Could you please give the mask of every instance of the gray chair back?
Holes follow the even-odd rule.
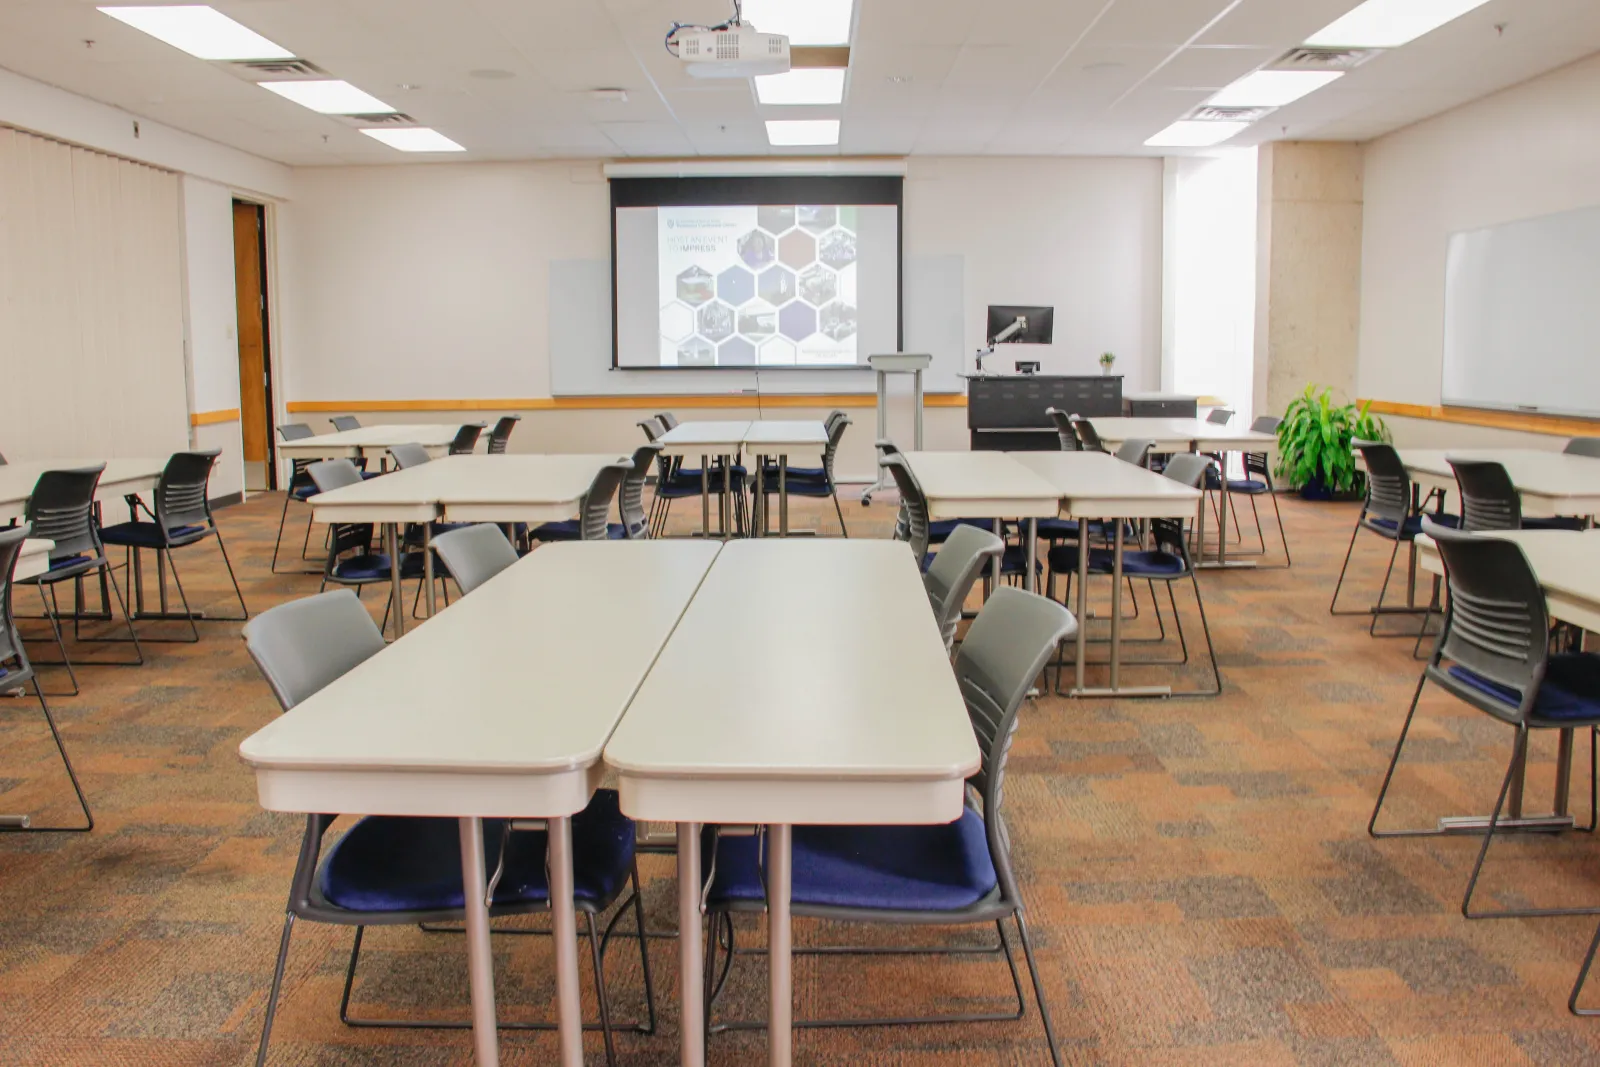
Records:
[[[1171,457],[1167,462],[1162,473],[1166,477],[1194,488],[1199,488],[1212,461],[1206,456],[1195,453],[1180,453]]]
[[[1600,458],[1600,437],[1576,437],[1570,439],[1564,450],[1565,454],[1576,455],[1594,458]]]
[[[1522,528],[1521,497],[1502,464],[1493,461],[1459,460],[1446,457],[1455,474],[1461,497],[1461,530],[1470,533],[1514,530]]]
[[[834,423],[847,417],[846,413],[841,410],[835,409],[824,419],[824,429],[831,432]]]
[[[935,617],[940,627],[947,651],[951,649],[964,605],[973,585],[989,560],[1000,556],[1004,550],[1004,541],[993,533],[971,525],[963,524],[956,527],[939,550],[924,576],[924,582]]]
[[[521,415],[507,415],[499,418],[490,433],[487,451],[492,455],[506,454],[509,439],[516,425],[521,420]]]
[[[660,420],[659,415],[651,418],[639,421],[637,425],[642,429],[649,442],[656,442],[666,431]]]
[[[1251,426],[1251,431],[1261,433],[1276,434],[1282,422],[1281,418],[1274,416],[1267,415],[1258,417],[1254,420]]]
[[[465,596],[493,577],[517,562],[516,552],[501,529],[493,523],[481,523],[442,532],[433,538],[432,546]]]
[[[834,412],[826,423],[827,438],[822,457],[823,468],[826,480],[830,488],[835,488],[834,473],[835,461],[839,445],[846,430],[852,423],[851,419],[842,412]]]
[[[167,533],[185,526],[210,525],[212,521],[208,499],[208,481],[221,449],[181,452],[170,457],[158,484],[155,495],[155,515],[160,529]]]
[[[664,432],[670,431],[678,425],[679,421],[673,413],[669,412],[657,413],[655,417],[659,422]]]
[[[1149,439],[1128,439],[1115,451],[1115,458],[1142,468],[1146,465],[1148,454],[1154,446],[1155,442]]]
[[[314,436],[314,432],[309,425],[302,423],[281,424],[277,428],[281,439],[287,442],[309,438]]]
[[[901,502],[901,517],[905,523],[904,537],[897,525],[896,538],[907,541],[911,546],[916,562],[920,567],[928,551],[930,534],[928,509],[926,497],[903,455],[897,452],[880,458],[880,466],[888,469],[897,486]]]
[[[13,527],[0,530],[0,664],[10,664],[14,659],[18,663],[7,668],[6,676],[16,683],[27,681],[32,673],[23,643],[15,625],[12,604],[12,584],[15,568],[24,542],[31,534],[31,526],[25,522]]]
[[[384,638],[354,593],[348,590],[336,590],[273,607],[249,622],[242,630],[246,647],[284,711],[290,710],[384,648]]]
[[[336,431],[341,432],[360,428],[361,424],[358,418],[354,416],[337,416],[330,419]]]
[[[34,531],[33,537],[54,541],[49,557],[52,561],[85,554],[98,558],[104,555],[93,513],[94,500],[98,482],[105,469],[105,463],[89,467],[46,471],[41,474],[26,504],[24,518]]]
[[[620,487],[618,505],[619,516],[629,539],[647,539],[649,535],[649,523],[644,501],[644,490],[651,465],[661,452],[661,444],[649,443],[636,449],[633,455],[630,469],[623,479]]]
[[[468,424],[464,424],[460,427],[456,436],[450,445],[449,454],[454,455],[471,454],[475,449],[479,438],[485,426],[483,422]]]
[[[1358,441],[1353,442],[1355,448],[1362,453],[1366,471],[1367,490],[1364,513],[1401,524],[1411,515],[1411,480],[1393,446],[1382,442]]]
[[[1214,408],[1209,413],[1206,420],[1208,424],[1225,425],[1230,422],[1235,413],[1231,410],[1222,408]]]
[[[1071,416],[1070,423],[1072,428],[1077,437],[1080,450],[1103,453],[1108,451],[1089,419],[1079,416]]]
[[[580,519],[580,538],[585,541],[608,539],[607,528],[611,502],[624,478],[633,470],[633,463],[615,463],[602,468],[594,478],[582,504]]]
[[[1046,409],[1046,416],[1051,419],[1057,433],[1061,451],[1080,451],[1082,447],[1074,428],[1072,416],[1068,413],[1055,408],[1051,407]]]
[[[389,450],[395,461],[398,469],[408,469],[428,463],[431,458],[426,448],[418,443],[412,442],[406,442],[393,445]]]
[[[362,482],[361,473],[349,459],[345,458],[316,461],[307,467],[307,472],[320,493]]]

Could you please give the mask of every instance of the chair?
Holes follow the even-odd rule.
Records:
[[[621,523],[608,523],[611,502],[624,479],[636,471],[636,462],[611,464],[599,469],[581,503],[579,519],[546,523],[531,530],[530,537],[543,543],[583,540],[620,540],[629,538],[628,528]],[[643,473],[639,473],[641,497]],[[648,469],[649,459],[644,459],[644,470]],[[647,452],[651,446],[644,446],[639,452]]]
[[[941,628],[947,651],[953,648],[956,631],[972,587],[983,572],[987,563],[1004,552],[1006,543],[992,532],[969,525],[954,530],[923,575],[924,582],[935,617]]]
[[[704,491],[715,499],[724,493],[724,476],[720,463],[714,464],[703,483],[701,468],[687,468],[682,465],[682,457],[663,455],[657,460],[658,474],[649,517],[649,526],[654,536],[662,536],[673,500],[691,497],[698,498]],[[745,467],[734,465],[728,473],[729,491],[735,492],[735,521],[738,526],[743,527],[744,489],[747,473]],[[668,431],[660,415],[637,423],[651,443],[656,442]]]
[[[833,412],[825,423],[827,438],[822,457],[822,468],[788,468],[783,481],[789,495],[813,498],[832,498],[844,537],[848,538],[848,528],[844,519],[834,476],[834,465],[839,444],[845,431],[853,422],[843,412]],[[763,467],[761,486],[765,498],[779,493],[779,467],[777,463],[769,463]],[[764,499],[758,503],[764,514],[768,502]]]
[[[1147,439],[1128,439],[1115,451],[1115,458],[1139,467],[1144,467],[1150,452],[1154,447],[1155,441]]]
[[[264,1066],[296,920],[356,927],[340,1008],[341,1020],[350,1026],[465,1029],[470,1022],[381,1021],[351,1018],[348,1011],[365,927],[464,920],[458,821],[450,818],[371,816],[360,819],[323,855],[322,840],[337,814],[308,814],[291,886],[256,1062]],[[284,711],[295,707],[385,648],[382,634],[348,589],[282,604],[261,614],[243,629],[247,649]],[[650,1033],[654,1027],[654,1004],[634,854],[634,825],[618,811],[616,792],[601,789],[572,821],[576,908],[587,917],[599,1012],[610,1062],[615,1062],[596,916],[607,909],[631,881],[645,984]],[[490,917],[544,911],[549,905],[545,832],[513,831],[507,819],[484,819],[483,830],[486,864],[491,871],[503,862],[490,908]],[[504,1029],[553,1029],[553,1023],[499,1024]]]
[[[886,455],[880,455],[879,466],[888,470],[896,485],[900,500],[900,509],[894,539],[905,541],[910,545],[919,568],[926,571],[930,564],[928,554],[930,538],[927,501],[920,486],[903,455],[894,450]]]
[[[289,503],[294,500],[305,504],[318,491],[305,471],[316,460],[296,458],[291,461],[291,477],[286,492],[271,563],[269,569],[275,573],[281,539],[286,520]],[[280,425],[277,429],[281,439],[286,442],[301,440],[314,436],[313,429],[302,423]],[[302,548],[301,558],[306,559],[305,553],[309,543],[309,535],[313,520],[308,514],[305,539]],[[309,571],[300,571],[299,573],[316,573]]]
[[[517,415],[507,415],[499,418],[490,432],[488,447],[488,454],[495,455],[505,454],[511,434],[523,416]]]
[[[1582,530],[1586,520],[1566,517],[1540,518],[1527,518],[1522,515],[1520,494],[1502,464],[1493,461],[1475,460],[1460,460],[1446,457],[1455,474],[1461,498],[1461,529],[1470,532],[1487,532],[1522,529],[1553,529]]]
[[[1172,696],[1215,696],[1222,692],[1223,685],[1201,593],[1182,520],[1169,518],[1149,520],[1154,549],[1148,550],[1123,550],[1123,574],[1127,580],[1140,579],[1147,583],[1161,634],[1155,642],[1165,641],[1164,623],[1155,584],[1158,580],[1166,585],[1180,648],[1180,659],[1122,661],[1122,666],[1181,666],[1189,663],[1189,652],[1173,585],[1186,579],[1191,585],[1214,680],[1214,688],[1171,693]],[[1073,577],[1078,573],[1080,545],[1069,544],[1053,547],[1047,555],[1049,578],[1046,595],[1053,598],[1056,574],[1067,575],[1065,602],[1071,603]],[[1193,453],[1174,454],[1163,471],[1163,476],[1196,489],[1200,488],[1209,461],[1207,457]],[[1115,549],[1091,549],[1087,567],[1089,576],[1110,576],[1115,574]],[[1057,656],[1057,693],[1063,692],[1060,685],[1065,658]]]
[[[1046,414],[1051,420],[1057,432],[1061,451],[1082,451],[1082,446],[1073,424],[1074,417],[1068,413],[1052,407],[1046,409]]]
[[[1235,413],[1234,411],[1222,408],[1214,408],[1207,414],[1206,423],[1217,425],[1225,425],[1230,422]]]
[[[324,591],[330,582],[354,588],[359,596],[367,585],[392,583],[391,560],[387,552],[373,550],[374,523],[334,523],[330,529],[329,545],[319,591]],[[307,470],[321,493],[361,482],[360,473],[348,459],[340,458],[313,463]],[[403,552],[400,562],[401,579],[422,579],[425,574],[424,555],[420,552]],[[435,568],[435,579],[443,583],[448,576],[447,568]],[[384,620],[386,626],[391,605],[386,605]],[[448,604],[448,587],[444,587]]]
[[[1017,589],[997,589],[971,626],[953,664],[980,750],[981,766],[969,782],[972,800],[955,823],[927,826],[797,826],[792,829],[792,915],[832,922],[948,926],[994,923],[999,936],[998,950],[1009,963],[1017,1006],[1009,1012],[967,1012],[918,1017],[809,1020],[800,1025],[850,1027],[1016,1020],[1025,1013],[1025,996],[1005,928],[1007,917],[1015,923],[1053,1062],[1062,1062],[1025,918],[1025,910],[1003,813],[1005,765],[1025,698],[1058,642],[1075,632],[1075,619],[1062,605]],[[734,836],[712,826],[703,861],[708,872],[707,909],[713,920],[708,940],[709,974],[714,974],[720,927],[727,933],[731,967],[735,913],[758,913],[765,909],[763,844],[756,836]],[[889,950],[905,954],[952,955],[974,952],[970,947],[942,946]],[[765,1023],[731,1023],[716,1029],[759,1028]]]
[[[241,616],[206,616],[207,621],[230,622],[246,621],[250,616],[219,527],[209,505],[208,482],[221,449],[177,453],[169,458],[155,491],[153,512],[135,497],[130,497],[130,508],[136,512],[131,521],[101,528],[102,543],[124,547],[130,561],[130,570],[137,584],[140,576],[136,563],[140,550],[156,551],[158,560],[165,557],[192,633],[188,639],[169,639],[199,642],[195,613],[191,612],[173,553],[175,549],[189,547],[214,537],[241,607]],[[148,515],[150,522],[137,519],[138,510]],[[168,639],[146,637],[147,641],[161,642]],[[163,584],[165,574],[158,570]],[[165,601],[164,585],[160,595]]]
[[[679,425],[679,420],[670,412],[657,413],[655,417],[660,423],[662,427],[662,432],[667,432]]]
[[[1355,441],[1355,446],[1362,454],[1366,469],[1366,497],[1355,524],[1329,609],[1332,615],[1371,615],[1369,633],[1374,636],[1409,637],[1410,633],[1377,634],[1378,618],[1387,615],[1428,615],[1432,610],[1426,606],[1385,606],[1383,602],[1401,545],[1413,543],[1421,528],[1423,516],[1416,502],[1413,484],[1393,446],[1381,442]],[[1345,579],[1357,536],[1364,530],[1391,541],[1393,546],[1377,602],[1370,608],[1351,611],[1337,609],[1338,597]],[[1454,526],[1460,521],[1454,516],[1435,513],[1430,516],[1436,524]]]
[[[393,445],[387,450],[394,459],[397,469],[402,470],[416,467],[430,462],[431,457],[426,448],[420,444],[412,442],[406,442]]]
[[[1265,495],[1272,503],[1285,557],[1284,567],[1292,566],[1292,559],[1270,468],[1270,454],[1263,452],[1245,452],[1243,456],[1245,478],[1241,479],[1229,479],[1228,485],[1235,529],[1241,529],[1236,508],[1232,500],[1233,496],[1243,496],[1250,501],[1257,530],[1261,556],[1266,554],[1263,525],[1256,499]],[[1262,416],[1253,421],[1251,428],[1252,432],[1275,433],[1282,420],[1272,416]],[[1281,566],[1273,563],[1272,568]],[[1208,474],[1208,483],[1212,476]]]
[[[63,658],[60,662],[38,661],[34,664],[66,666],[72,686],[71,695],[78,695],[79,687],[60,626],[56,586],[70,579],[74,584],[74,638],[84,640],[79,633],[84,595],[83,577],[97,572],[101,579],[102,618],[111,619],[106,583],[123,614],[135,652],[135,660],[114,663],[102,661],[95,665],[138,666],[144,663],[142,649],[113,569],[105,553],[94,514],[95,493],[106,464],[101,463],[91,467],[43,472],[26,504],[24,519],[31,527],[35,538],[53,540],[47,571],[20,581],[37,587],[55,638]]]
[[[360,428],[361,424],[358,418],[353,416],[335,416],[331,420],[336,432],[342,432]]]
[[[1077,437],[1080,450],[1103,453],[1108,451],[1091,422],[1087,418],[1072,416],[1070,421],[1073,430]]]
[[[28,816],[0,815],[0,832],[84,832],[94,829],[94,818],[67,752],[50,708],[30,662],[14,620],[11,593],[15,567],[24,542],[31,534],[31,527],[25,523],[0,531],[0,682],[7,691],[18,691],[31,682],[47,724],[85,819],[82,826],[34,826]]]
[[[449,455],[460,455],[471,454],[475,449],[479,438],[485,426],[483,422],[462,425],[449,447]]]
[[[1435,836],[1449,831],[1443,828],[1378,830],[1376,826],[1423,692],[1430,683],[1516,731],[1512,754],[1461,903],[1462,914],[1469,919],[1595,914],[1600,908],[1516,908],[1474,913],[1471,908],[1473,894],[1515,775],[1525,761],[1531,731],[1589,729],[1591,744],[1590,832],[1595,829],[1595,732],[1600,723],[1600,655],[1582,652],[1551,655],[1546,597],[1524,553],[1514,542],[1491,536],[1466,534],[1431,522],[1431,516],[1421,527],[1436,543],[1450,591],[1439,638],[1418,682],[1368,824],[1372,837]]]
[[[467,595],[493,577],[517,562],[518,557],[515,549],[499,527],[491,523],[477,523],[450,530],[436,536],[433,541],[433,548],[457,583],[463,595]]]
[[[1571,439],[1563,450],[1565,454],[1583,456],[1593,458],[1600,458],[1600,437],[1576,437]]]

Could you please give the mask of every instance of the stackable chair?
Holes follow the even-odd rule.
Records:
[[[785,474],[785,485],[790,496],[814,498],[832,498],[844,537],[848,538],[848,528],[844,519],[834,476],[834,465],[839,444],[851,421],[846,414],[835,411],[826,421],[827,441],[824,448],[821,467],[789,467]],[[763,467],[762,476],[763,497],[769,498],[779,493],[779,465],[772,461]],[[764,499],[756,504],[765,516],[769,501]]]
[[[474,452],[479,438],[485,427],[484,423],[463,424],[449,447],[449,455],[468,455]]]
[[[954,659],[954,669],[981,752],[981,767],[969,781],[969,805],[955,822],[942,825],[795,826],[792,836],[792,914],[837,923],[945,926],[995,924],[999,944],[991,948],[944,946],[890,950],[909,955],[1003,954],[1010,969],[1016,1001],[1012,1011],[974,1011],[902,1018],[877,1017],[797,1021],[795,1026],[894,1026],[1017,1020],[1025,1014],[1025,995],[1004,920],[1015,923],[1052,1060],[1057,1067],[1062,1063],[1025,919],[1025,909],[1003,812],[1005,766],[1025,697],[1057,644],[1076,630],[1073,617],[1062,605],[1014,588],[997,589],[974,621]],[[723,933],[731,963],[736,948],[733,915],[765,910],[763,842],[759,835],[735,834],[709,826],[704,864],[710,878],[705,897],[711,927],[707,942],[709,987]],[[709,1028],[714,1030],[763,1028],[764,1022],[735,1022]],[[815,954],[850,955],[850,949],[814,949]],[[707,997],[708,1023],[720,984]]]
[[[1292,566],[1292,559],[1270,469],[1270,454],[1262,452],[1245,452],[1243,456],[1245,478],[1228,480],[1228,486],[1235,530],[1241,530],[1236,505],[1232,498],[1242,496],[1249,500],[1257,531],[1260,555],[1265,556],[1267,551],[1261,517],[1256,499],[1264,495],[1271,501],[1284,553],[1284,563],[1266,565],[1273,568]],[[1272,416],[1262,416],[1253,421],[1251,428],[1253,432],[1275,433],[1282,420]]]
[[[111,563],[107,558],[94,515],[95,494],[105,463],[86,468],[45,471],[39,478],[25,508],[24,518],[36,538],[52,540],[48,571],[20,580],[19,584],[36,585],[62,657],[61,661],[34,660],[34,666],[66,666],[72,687],[71,695],[79,695],[79,686],[60,625],[60,615],[56,586],[69,579],[74,585],[73,631],[75,640],[130,641],[136,654],[133,661],[96,661],[95,666],[141,666],[144,662],[140,641]],[[111,619],[109,589],[128,627],[129,638],[83,638],[80,631],[84,599],[84,578],[91,574],[99,575],[103,619]]]
[[[1156,443],[1149,439],[1132,438],[1123,442],[1114,453],[1115,458],[1141,468],[1145,466],[1151,451]]]
[[[655,418],[660,422],[663,432],[669,431],[679,425],[679,421],[673,413],[669,412],[656,413]]]
[[[1068,413],[1055,408],[1051,407],[1046,409],[1046,414],[1051,420],[1057,432],[1061,451],[1079,451],[1083,448],[1073,425],[1074,417]]]
[[[1219,408],[1214,408],[1209,412],[1205,421],[1208,423],[1216,425],[1225,425],[1230,422],[1235,412],[1229,409]]]
[[[335,523],[330,527],[329,544],[319,591],[325,590],[330,583],[353,588],[359,598],[366,586],[391,583],[391,562],[388,553],[374,548],[375,532],[373,523]],[[313,463],[307,470],[321,493],[361,482],[360,473],[348,459],[340,458]],[[414,579],[420,583],[425,576],[424,555],[420,552],[406,552],[401,543],[401,581]],[[441,583],[446,605],[449,601],[447,567],[436,567],[434,577]],[[384,626],[393,605],[386,603]]]
[[[715,500],[724,493],[723,475],[720,464],[713,465],[703,486],[701,469],[684,467],[682,457],[663,455],[657,461],[658,473],[649,518],[649,526],[653,536],[662,536],[673,500],[699,498],[703,489]],[[731,490],[740,494],[734,498],[736,523],[743,527],[745,468],[735,465],[730,472]],[[664,423],[662,414],[638,423],[650,443],[656,443],[670,428]]]
[[[900,508],[893,539],[907,542],[920,569],[925,572],[932,563],[929,555],[930,539],[930,527],[926,497],[903,455],[893,450],[892,443],[880,442],[880,448],[887,443],[890,452],[880,455],[879,466],[888,470],[896,485],[900,501]]]
[[[926,497],[909,466],[902,461],[900,468],[902,475],[914,485],[916,497],[921,503],[927,546],[942,545],[954,530],[962,526],[974,526],[991,533],[994,529],[994,520],[989,518],[962,518],[933,521],[928,518]],[[875,443],[881,467],[884,458],[901,455],[893,440],[879,439]],[[908,540],[907,522],[905,514],[905,498],[901,497],[901,512],[897,517],[894,538],[900,540]],[[1007,523],[1006,532],[1010,533],[1011,525]]]
[[[360,819],[324,853],[323,840],[337,813],[308,814],[289,894],[256,1063],[265,1065],[294,925],[303,921],[356,927],[339,1010],[341,1021],[350,1026],[420,1029],[467,1029],[470,1021],[380,1020],[352,1018],[349,1009],[365,927],[460,921],[465,918],[457,819],[371,815]],[[261,614],[244,628],[246,647],[284,711],[292,709],[385,648],[382,634],[350,591],[340,590],[277,606]],[[576,909],[586,916],[600,1022],[584,1028],[604,1031],[608,1063],[615,1062],[601,938],[596,921],[631,885],[631,905],[638,928],[648,1019],[639,1032],[654,1032],[655,1010],[634,853],[634,827],[620,812],[616,792],[601,789],[572,821]],[[497,870],[490,917],[526,914],[549,910],[545,831],[516,829],[510,819],[485,819],[482,824],[487,868]],[[500,1029],[554,1029],[554,1023],[501,1023]]]
[[[1487,532],[1522,529],[1555,529],[1580,530],[1584,528],[1585,520],[1565,517],[1527,518],[1522,513],[1520,495],[1503,465],[1494,461],[1447,459],[1455,475],[1461,499],[1461,529],[1470,532]]]
[[[947,651],[953,650],[955,636],[965,603],[973,586],[994,558],[1002,555],[1006,547],[1004,541],[991,532],[968,524],[953,531],[924,573],[924,582],[935,617],[940,626]]]
[[[1122,660],[1122,667],[1157,666],[1183,666],[1189,662],[1189,652],[1173,585],[1183,580],[1191,584],[1214,681],[1214,688],[1171,693],[1175,696],[1211,697],[1221,693],[1223,685],[1201,593],[1182,520],[1167,518],[1149,520],[1153,549],[1124,548],[1123,573],[1128,580],[1140,579],[1147,583],[1161,633],[1156,642],[1165,640],[1164,624],[1155,583],[1159,581],[1166,586],[1180,646],[1180,658],[1173,660]],[[1079,548],[1078,544],[1065,544],[1052,548],[1047,555],[1049,574],[1046,595],[1054,599],[1056,574],[1068,576],[1064,601],[1071,604],[1072,580],[1078,572]],[[1162,475],[1196,489],[1200,488],[1210,459],[1196,453],[1182,453],[1171,456]],[[1088,566],[1090,577],[1114,575],[1114,549],[1091,548]],[[1062,693],[1061,678],[1065,663],[1063,654],[1057,658],[1057,693]]]
[[[642,485],[650,463],[660,446],[642,446],[636,453],[634,462],[612,464],[602,468],[595,476],[581,504],[580,519],[546,523],[533,529],[529,536],[542,543],[583,540],[621,540],[630,538],[630,529],[622,523],[608,523],[611,504],[625,478],[637,476],[642,510]],[[646,523],[641,517],[633,536],[644,537]]]
[[[394,444],[388,451],[395,461],[396,469],[403,470],[419,466],[428,463],[432,459],[425,446],[412,442]]]
[[[1080,451],[1103,452],[1108,451],[1089,419],[1078,416],[1072,416],[1069,422],[1078,440]]]
[[[1410,632],[1378,633],[1377,624],[1380,617],[1391,615],[1422,615],[1425,620],[1432,610],[1430,606],[1388,606],[1383,603],[1401,545],[1411,545],[1420,531],[1424,516],[1415,499],[1414,486],[1393,446],[1382,442],[1358,441],[1354,445],[1362,454],[1366,468],[1366,497],[1355,524],[1329,609],[1332,615],[1367,615],[1371,617],[1369,634],[1386,637],[1411,637]],[[1337,603],[1358,536],[1363,530],[1391,542],[1393,546],[1377,602],[1368,609],[1338,610]],[[1434,524],[1453,527],[1460,522],[1456,516],[1435,512],[1427,516]]]
[[[1463,897],[1461,909],[1466,918],[1533,917],[1600,913],[1600,907],[1537,908],[1523,907],[1473,912],[1472,897],[1519,767],[1525,762],[1532,731],[1589,729],[1591,764],[1589,832],[1595,829],[1596,783],[1595,769],[1596,727],[1600,727],[1600,655],[1586,652],[1551,654],[1546,597],[1522,549],[1511,541],[1484,534],[1468,534],[1427,521],[1422,528],[1437,544],[1449,591],[1441,632],[1416,688],[1377,797],[1367,830],[1372,837],[1436,836],[1453,830],[1439,825],[1424,829],[1378,830],[1377,823],[1424,689],[1431,684],[1514,730],[1512,754]]]
[[[490,433],[487,449],[488,454],[495,455],[505,454],[507,450],[509,439],[517,424],[521,419],[521,415],[507,415],[499,418]]]
[[[239,616],[205,615],[206,621],[225,622],[245,621],[250,616],[227,551],[225,541],[209,505],[208,482],[221,449],[181,452],[170,456],[155,490],[153,511],[136,496],[128,497],[134,516],[129,521],[100,529],[103,544],[125,547],[128,564],[126,570],[136,590],[142,575],[136,561],[141,550],[153,550],[170,571],[191,632],[189,638],[144,638],[153,642],[179,640],[194,643],[200,639],[195,614],[191,611],[173,551],[197,545],[214,537],[242,611]],[[159,594],[163,603],[161,617],[167,616],[163,569],[158,566],[158,577],[164,585]],[[141,511],[148,519],[137,518]]]
[[[1591,458],[1600,458],[1600,437],[1575,437],[1570,440],[1563,450],[1564,454],[1584,456]]]
[[[361,424],[358,418],[354,416],[336,416],[331,419],[331,422],[334,427],[336,432],[342,432],[360,428]]]
[[[15,569],[24,541],[31,536],[31,527],[25,523],[0,531],[0,685],[6,692],[19,691],[31,683],[85,820],[82,826],[35,826],[29,816],[0,814],[0,832],[85,832],[93,829],[94,818],[67,752],[64,743],[15,624],[12,603],[12,587]]]
[[[499,526],[491,523],[477,523],[465,525],[438,535],[433,541],[434,550],[455,580],[463,596],[467,594],[518,561],[518,554]]]
[[[306,503],[318,491],[305,470],[316,460],[296,458],[291,461],[291,477],[286,492],[271,563],[269,569],[275,573],[288,507],[291,501]],[[312,429],[304,423],[282,424],[277,429],[281,439],[286,442],[305,439],[314,436]],[[306,559],[305,553],[309,545],[309,533],[314,521],[308,513],[301,558]],[[303,570],[296,573],[317,573]]]

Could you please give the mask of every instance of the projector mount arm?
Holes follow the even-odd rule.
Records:
[[[742,0],[733,0],[734,13],[732,18],[720,24],[710,26],[706,25],[674,22],[666,35],[664,43],[667,52],[675,57],[679,57],[675,39],[678,33],[684,30],[711,31],[725,30],[742,25]]]

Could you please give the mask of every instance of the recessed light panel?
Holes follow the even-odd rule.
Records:
[[[1402,46],[1483,5],[1488,0],[1368,0],[1305,41],[1309,45],[1328,47],[1389,48]]]
[[[835,145],[839,142],[840,121],[836,119],[823,120],[767,120],[766,126],[769,143],[774,146],[818,146]]]
[[[1342,72],[1259,70],[1240,79],[1218,92],[1207,101],[1208,105],[1220,107],[1277,107],[1286,105],[1342,77]]]
[[[853,0],[743,0],[742,18],[761,32],[780,34],[788,37],[792,46],[827,46],[846,45],[850,43]]]
[[[1241,122],[1178,121],[1146,141],[1144,145],[1152,147],[1209,147],[1227,140],[1247,128],[1249,124]]]
[[[348,115],[393,113],[395,108],[342,80],[315,80],[311,81],[275,81],[258,83],[263,88],[319,113]]]
[[[211,7],[202,5],[99,7],[100,11],[189,54],[205,60],[231,61],[293,58],[292,53]]]
[[[425,127],[405,127],[401,128],[383,128],[361,129],[361,133],[401,151],[410,152],[456,152],[465,151],[464,147],[432,129]]]
[[[764,105],[837,105],[843,101],[845,70],[840,68],[798,68],[782,74],[758,76],[754,79],[759,102]]]

